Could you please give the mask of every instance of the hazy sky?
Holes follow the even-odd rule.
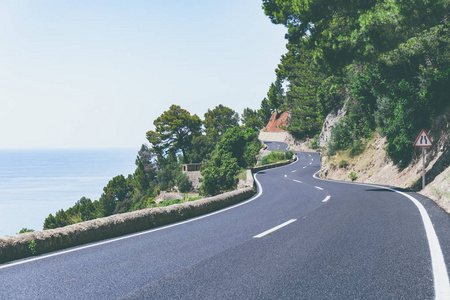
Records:
[[[258,108],[275,76],[274,70],[285,52],[284,27],[272,24],[261,8],[262,0],[157,0],[95,1],[91,0],[51,1],[0,0],[0,148],[137,147],[146,142],[145,133],[153,128],[153,121],[174,103],[203,119],[204,112],[221,103],[241,113],[245,107]]]

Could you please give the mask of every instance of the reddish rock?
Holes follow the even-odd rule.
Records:
[[[287,124],[287,122],[289,114],[288,112],[278,113],[274,112],[270,120],[266,127],[266,131],[269,132],[286,132]]]

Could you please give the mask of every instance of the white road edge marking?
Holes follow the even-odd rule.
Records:
[[[322,188],[317,186],[313,186],[317,189],[320,190],[325,190]]]
[[[323,200],[322,201],[322,202],[326,202],[332,197],[328,196]]]
[[[254,238],[260,238],[265,236],[275,231],[292,223],[296,221],[298,219],[292,219],[288,221],[275,227],[264,232],[260,234],[253,237]]]
[[[424,206],[415,198],[403,192],[390,188],[382,186],[360,183],[354,183],[335,181],[324,179],[316,176],[321,171],[317,171],[313,176],[315,178],[320,180],[336,182],[346,184],[352,184],[361,185],[379,188],[395,192],[409,199],[415,204],[419,211],[424,225],[429,247],[432,265],[435,293],[435,300],[441,300],[450,299],[450,282],[444,258],[440,244],[436,233],[430,218]]]
[[[64,250],[49,254],[44,254],[41,256],[22,260],[4,265],[0,265],[0,270],[3,269],[23,264],[40,260],[69,253],[111,243],[118,241],[127,239],[147,234],[177,226],[192,222],[215,215],[235,208],[246,204],[251,202],[255,200],[261,196],[263,192],[262,186],[256,178],[257,172],[254,177],[254,181],[256,182],[258,189],[259,193],[248,200],[242,202],[225,208],[208,214],[176,223],[144,231],[137,233],[115,238],[100,242],[95,242],[91,244],[74,248],[68,250]],[[279,167],[280,168],[286,167],[294,164],[298,162],[297,158],[294,162],[285,166]]]

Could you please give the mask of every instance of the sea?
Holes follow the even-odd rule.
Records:
[[[83,196],[89,198],[93,201],[98,200],[109,180],[120,174],[126,176],[133,173],[136,167],[135,160],[139,149],[119,148],[121,149],[86,149],[16,150],[0,150],[0,237],[16,234],[23,228],[42,230],[45,218],[61,209],[67,209],[72,206]]]

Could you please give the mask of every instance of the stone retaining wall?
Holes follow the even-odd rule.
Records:
[[[279,167],[287,165],[293,162],[295,160],[291,159],[293,160],[288,160],[276,163],[259,166],[254,167],[251,169],[253,173],[259,172],[260,171],[277,167]]]
[[[0,238],[0,263],[2,263],[27,257],[37,254],[42,254],[71,247],[137,232],[177,222],[212,212],[240,202],[248,199],[254,195],[255,191],[253,177],[248,170],[247,177],[247,183],[248,187],[238,190],[221,194],[216,196],[169,206],[152,208],[105,217],[75,224],[59,228],[25,233]],[[252,168],[250,171],[254,173],[259,171],[286,165],[292,162],[292,160]],[[35,246],[30,249],[30,242],[35,241]]]
[[[145,230],[177,222],[212,212],[248,199],[255,193],[253,187],[248,187],[243,189],[226,193],[212,197],[190,202],[163,207],[152,208],[120,214],[79,223],[60,228],[20,234],[0,238],[0,263],[23,258],[33,255],[33,252],[40,254],[97,241]],[[33,250],[29,247],[32,241],[36,242]]]

